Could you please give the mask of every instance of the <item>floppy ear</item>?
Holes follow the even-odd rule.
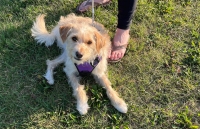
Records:
[[[103,48],[105,44],[105,40],[102,35],[97,32],[95,34],[96,44],[97,52],[99,53],[101,48]]]
[[[61,26],[59,29],[60,35],[63,42],[65,41],[70,33],[70,31],[72,28],[72,26],[70,25],[66,26]]]

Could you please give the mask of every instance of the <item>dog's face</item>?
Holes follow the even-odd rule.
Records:
[[[70,24],[72,25],[61,26],[60,29],[60,35],[63,42],[67,44],[67,51],[70,57],[74,63],[80,64],[84,62],[89,62],[94,60],[98,55],[100,51],[103,47],[105,45],[105,41],[103,37],[98,31],[97,29],[91,26],[87,25],[76,25]]]

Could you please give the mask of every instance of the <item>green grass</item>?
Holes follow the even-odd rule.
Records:
[[[86,78],[81,81],[86,87],[87,95],[90,97],[88,102],[91,107],[87,115],[81,116],[76,109],[76,102],[72,95],[72,89],[68,84],[65,74],[62,70],[63,65],[56,68],[55,83],[53,86],[48,85],[42,76],[46,70],[46,60],[54,58],[60,54],[60,50],[54,45],[48,48],[43,45],[37,45],[31,35],[30,29],[37,15],[43,13],[47,15],[46,20],[49,31],[55,26],[61,15],[65,15],[74,12],[75,7],[82,1],[76,0],[33,0],[2,0],[0,6],[0,109],[0,128],[59,128],[103,128],[148,129],[195,129],[200,128],[200,1],[196,0],[139,0],[131,28],[131,36],[130,43],[126,55],[120,63],[114,64],[109,64],[108,74],[114,88],[126,102],[128,105],[128,114],[122,114],[114,109],[106,95],[105,90],[95,83],[93,79]],[[113,36],[117,22],[117,1],[115,0],[108,6],[95,8],[95,20],[105,25],[108,30],[111,37]],[[91,12],[82,15],[91,17]]]

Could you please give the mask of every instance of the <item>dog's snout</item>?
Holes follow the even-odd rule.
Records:
[[[81,59],[83,55],[81,53],[77,52],[76,53],[76,57],[80,59],[80,57]]]

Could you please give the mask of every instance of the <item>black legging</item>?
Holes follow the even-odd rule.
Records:
[[[134,12],[136,8],[137,0],[118,0],[118,23],[117,28],[126,30],[129,29],[131,22],[131,20],[133,16]]]

